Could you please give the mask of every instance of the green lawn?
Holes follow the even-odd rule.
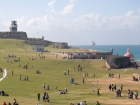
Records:
[[[96,101],[98,100],[101,104],[102,105],[122,105],[118,102],[122,102],[123,105],[127,104],[128,103],[123,103],[123,101],[131,101],[132,102],[128,104],[134,105],[133,102],[136,104],[138,100],[131,100],[126,98],[127,89],[129,88],[133,90],[137,90],[140,91],[139,84],[137,83],[129,82],[122,80],[124,79],[117,80],[117,82],[115,83],[116,80],[112,79],[112,81],[110,78],[110,82],[108,82],[103,80],[108,80],[108,73],[121,74],[121,77],[125,78],[133,76],[132,75],[132,73],[139,73],[139,70],[135,70],[132,68],[127,68],[127,72],[124,72],[124,69],[117,70],[113,70],[109,71],[105,68],[104,69],[105,64],[105,60],[93,59],[88,59],[84,61],[80,59],[68,60],[70,59],[61,59],[61,57],[55,58],[53,55],[52,57],[50,52],[43,52],[43,56],[45,56],[45,59],[40,59],[39,54],[39,52],[34,52],[30,51],[30,45],[25,44],[22,40],[2,39],[0,39],[0,67],[4,69],[5,67],[7,70],[7,77],[0,82],[0,90],[4,90],[5,92],[9,94],[9,96],[0,96],[0,103],[2,104],[4,101],[8,103],[8,102],[12,102],[15,97],[20,105],[34,105],[38,103],[37,98],[37,94],[40,93],[41,95],[41,99],[40,104],[43,105],[69,105],[72,101],[72,103],[76,103],[82,101],[87,101],[88,105],[95,105]],[[109,92],[108,88],[108,84],[111,83],[115,84],[119,87],[121,83],[124,84],[123,97],[119,98],[115,98],[115,92]],[[69,51],[82,51],[82,49],[55,49],[50,46],[45,48],[47,50],[51,50],[52,54],[53,52],[62,51],[66,52]],[[58,94],[58,90],[55,89],[56,86],[58,86],[58,89],[64,90],[64,89],[67,84],[68,88],[68,94],[60,95]],[[20,58],[20,62],[14,62],[14,58],[9,58],[9,61],[2,59],[8,55],[9,54],[11,54],[16,55],[16,59]],[[44,102],[42,102],[42,97],[44,92],[48,93],[50,97],[50,103]],[[95,78],[88,77],[84,77],[85,81],[85,84],[82,84],[83,73],[94,74],[95,72],[96,76]],[[73,77],[75,81],[79,84],[77,85],[71,85],[69,81],[70,77]],[[50,85],[50,90],[44,90],[42,86],[44,82],[46,85]],[[101,92],[102,96],[97,98],[96,91],[99,88],[101,88]],[[80,64],[83,68],[82,72],[77,71],[77,65]],[[70,74],[68,75],[64,75],[63,72],[66,71],[66,74],[69,67],[70,69]],[[95,93],[92,93],[92,85],[95,85]],[[29,77],[29,81],[24,81],[24,80],[25,75]],[[23,66],[27,64],[28,65],[28,69],[23,69]],[[41,70],[41,74],[36,74],[37,69]],[[22,77],[22,79],[20,82],[19,77],[20,73]],[[32,57],[36,60],[29,60],[29,56],[31,59]],[[12,77],[12,71],[14,71],[14,75]],[[76,70],[74,72],[73,69],[75,66]],[[96,84],[97,79],[99,82],[99,84]],[[0,73],[0,77],[2,77],[2,73]],[[45,68],[45,65],[47,65],[47,68]],[[115,101],[117,102],[119,103],[115,103]],[[18,66],[21,65],[21,67]],[[28,64],[29,61],[29,66]]]

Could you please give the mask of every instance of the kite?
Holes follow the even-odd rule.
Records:
[[[93,41],[91,42],[93,43],[92,46],[96,45],[97,44]]]

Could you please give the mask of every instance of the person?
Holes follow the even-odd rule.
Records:
[[[95,76],[95,72],[93,76],[94,78]]]
[[[18,105],[16,101],[16,99],[14,99],[14,101],[13,105]]]
[[[49,96],[47,92],[46,95],[46,99],[49,103],[50,99],[49,101]]]
[[[130,91],[131,93],[130,89],[128,89],[127,93],[128,95],[128,99],[130,96]]]
[[[84,85],[84,79],[83,77],[82,82]]]
[[[97,96],[101,96],[100,91],[99,93],[100,89],[100,87],[97,91]]]
[[[7,105],[5,101],[3,104],[3,105]]]
[[[97,83],[98,85],[98,81],[97,79]]]
[[[100,105],[101,104],[97,101],[96,105]]]
[[[40,101],[40,93],[38,93],[38,101]]]
[[[84,104],[82,100],[80,103],[80,105],[83,105]]]
[[[26,75],[24,78],[24,81],[26,81]]]
[[[120,73],[118,77],[119,77],[120,80]]]
[[[64,70],[64,75],[66,75],[66,72]]]
[[[66,93],[68,93],[68,89],[67,84],[65,88]]]
[[[45,90],[45,84],[44,82],[43,87]]]
[[[92,87],[92,92],[94,92],[94,84]]]
[[[111,91],[112,87],[111,83],[109,86],[109,90]]]
[[[123,85],[121,84],[120,89],[122,92],[123,86]]]
[[[138,99],[138,93],[136,89],[135,92],[135,98]]]
[[[116,92],[116,84],[114,84],[114,89]]]
[[[14,74],[13,70],[12,72],[12,76]]]
[[[12,105],[9,101],[8,105]]]
[[[138,82],[140,82],[140,77],[138,77]]]
[[[50,88],[50,86],[48,84],[46,89],[49,90]]]
[[[43,103],[45,101],[46,103],[46,92],[44,92],[43,97]]]
[[[69,68],[68,70],[68,76],[69,74]]]
[[[28,81],[28,75],[26,78],[26,81]]]
[[[112,91],[114,91],[114,85],[113,84],[111,85]]]
[[[20,81],[21,79],[21,73],[20,75]]]

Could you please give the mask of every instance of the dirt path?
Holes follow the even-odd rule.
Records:
[[[109,84],[118,84],[116,85],[120,84],[118,85],[123,84],[130,85],[130,87],[125,87],[125,91],[127,91],[128,88],[133,89],[137,88],[136,87],[138,88],[140,84],[140,83],[133,81],[132,82],[132,77],[127,77],[119,79],[115,78],[108,78],[104,79],[92,78],[88,78],[87,81],[91,84],[97,84],[97,79],[98,81],[98,85],[106,85],[106,86],[105,88],[101,88],[100,92],[103,93],[107,94],[106,93],[112,94],[112,98],[115,98],[113,99],[99,99],[97,100],[101,103],[113,105],[140,105],[140,98],[138,99],[133,98],[135,99],[127,99],[127,92],[126,95],[123,91],[122,93],[122,97],[117,97],[119,98],[115,97],[116,92],[115,94],[115,92],[110,93],[108,89]],[[95,101],[97,101],[96,99]]]

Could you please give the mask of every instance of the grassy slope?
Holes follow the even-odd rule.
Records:
[[[51,102],[50,105],[70,105],[68,104],[72,102],[75,103],[85,100],[87,101],[88,105],[93,105],[97,100],[116,99],[115,97],[115,93],[109,93],[111,92],[103,93],[102,92],[102,97],[97,97],[95,92],[95,94],[91,93],[92,87],[92,86],[91,82],[87,81],[91,77],[86,77],[85,80],[85,84],[82,84],[82,74],[86,72],[90,75],[91,74],[96,73],[96,78],[92,78],[94,84],[96,89],[99,88],[103,89],[108,90],[108,85],[102,84],[104,85],[96,85],[96,80],[105,78],[105,80],[108,76],[108,70],[102,67],[105,66],[105,61],[97,60],[87,60],[83,61],[79,59],[80,60],[64,60],[51,56],[51,53],[45,52],[43,54],[46,58],[42,60],[38,56],[39,52],[26,51],[25,53],[25,49],[30,51],[30,46],[21,42],[24,42],[20,40],[2,39],[0,39],[0,67],[2,68],[6,68],[8,72],[7,76],[4,80],[0,82],[0,90],[3,90],[11,96],[7,96],[9,97],[0,96],[0,101],[1,105],[4,101],[8,102],[12,102],[15,97],[20,104],[21,105],[35,105],[37,102],[37,93],[41,93],[41,105],[45,105],[49,103],[43,103],[42,100],[43,92],[45,91],[49,93]],[[22,61],[18,62],[13,62],[13,58],[8,59],[14,63],[11,64],[2,59],[9,54],[13,54],[17,56],[17,60],[20,56]],[[110,71],[115,74],[122,73],[121,75],[124,76],[132,75],[133,72],[139,72],[138,70],[128,69],[128,71],[124,73],[123,74],[121,70],[116,70]],[[54,89],[57,85],[59,89],[64,89],[67,84],[69,93],[64,95],[58,95],[58,90]],[[79,49],[56,49],[49,47],[44,48],[53,52],[56,51],[82,51]],[[74,71],[73,70],[74,67],[77,67],[77,64],[81,64],[83,68],[83,72]],[[79,85],[75,86],[74,85],[70,85],[69,80],[70,76],[71,78],[72,76]],[[132,88],[139,90],[140,90],[137,85],[126,83],[125,85]],[[49,84],[51,89],[49,90],[44,90],[43,91],[42,86],[44,82],[47,86]],[[68,68],[70,68],[70,75],[63,75],[64,70],[65,71],[67,72]],[[23,69],[22,66],[28,64],[29,61],[29,69],[27,70]],[[23,81],[24,76],[29,76],[29,81]],[[41,72],[41,74],[36,74],[35,72],[38,68]],[[21,74],[22,76],[22,81],[19,80],[19,75]],[[34,60],[29,60],[29,57],[33,57],[36,59]],[[14,71],[14,75],[12,77],[11,72]],[[125,88],[125,93],[127,89],[128,88]],[[21,67],[18,67],[20,63]],[[45,68],[45,65],[47,65],[47,68]],[[2,76],[2,73],[0,73],[0,76]],[[124,99],[128,99],[125,96]],[[102,103],[102,105],[105,105],[105,103]],[[32,69],[32,65],[34,66]],[[121,84],[116,84],[119,85]]]

